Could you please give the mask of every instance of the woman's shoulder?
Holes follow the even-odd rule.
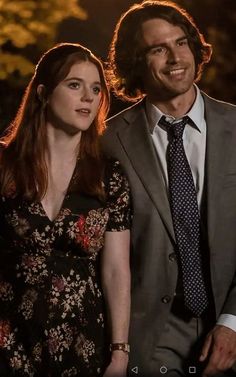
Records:
[[[119,176],[119,175],[123,176],[124,174],[123,169],[121,165],[120,161],[117,160],[113,158],[106,158],[105,163],[105,176],[110,178],[110,177],[114,175],[114,174]]]
[[[127,179],[120,161],[117,160],[112,158],[107,158],[105,164],[105,178],[104,182],[106,187],[106,191],[108,190],[117,191],[121,188],[129,191],[129,187]]]
[[[121,231],[130,228],[130,215],[131,205],[130,190],[128,182],[124,173],[122,167],[121,163],[117,160],[113,159],[109,159],[106,164],[107,170],[107,183],[105,188],[106,196],[106,205],[109,211],[109,222],[107,228],[108,231]]]
[[[105,163],[106,167],[110,167],[115,168],[119,167],[121,165],[119,161],[118,160],[111,157],[106,157],[105,159]]]

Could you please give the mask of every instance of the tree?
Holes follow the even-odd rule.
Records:
[[[0,0],[0,80],[0,96],[1,100],[0,107],[0,130],[4,129],[14,116],[24,89],[30,78],[33,72],[35,64],[43,52],[54,45],[56,40],[58,27],[64,19],[71,18],[85,20],[88,14],[78,4],[78,0]]]
[[[24,79],[33,72],[34,64],[34,60],[38,58],[42,52],[52,46],[55,40],[58,25],[65,19],[71,17],[82,19],[86,19],[87,15],[85,11],[79,6],[77,0],[25,0],[18,0],[12,1],[4,0],[0,0],[0,22],[1,26],[0,31],[0,62],[0,80],[7,80],[12,82],[14,75],[17,71],[21,79]]]

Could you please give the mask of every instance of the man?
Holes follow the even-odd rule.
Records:
[[[200,91],[196,84],[201,75],[203,64],[209,62],[211,55],[211,46],[207,44],[189,15],[175,4],[167,1],[145,1],[131,7],[121,18],[116,27],[109,56],[111,69],[110,80],[116,93],[124,99],[142,100],[109,120],[103,143],[106,153],[120,160],[129,179],[133,202],[132,246],[131,268],[132,272],[132,303],[130,337],[131,350],[129,371],[131,376],[136,374],[143,377],[196,375],[201,376],[235,376],[232,367],[236,360],[236,149],[236,107],[213,99]]]

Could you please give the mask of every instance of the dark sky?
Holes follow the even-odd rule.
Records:
[[[122,13],[129,8],[129,6],[136,2],[140,2],[142,1],[120,0],[81,0],[79,4],[88,12],[88,20],[84,21],[76,20],[69,20],[63,23],[63,24],[60,28],[58,38],[59,41],[79,42],[92,50],[97,55],[104,59],[106,58],[108,49],[114,28],[117,21]]]
[[[79,4],[88,12],[88,20],[84,21],[76,20],[69,20],[63,23],[59,30],[58,41],[78,42],[88,47],[97,55],[106,60],[109,45],[111,40],[115,25],[122,13],[126,11],[129,7],[135,3],[141,3],[143,0],[80,0]],[[205,33],[205,25],[213,22],[217,24],[220,17],[220,4],[226,3],[233,0],[207,0],[207,5],[202,9],[203,0],[176,0],[175,2],[186,9],[193,16],[201,31]]]
[[[139,3],[142,1],[120,0],[81,0],[79,4],[88,12],[88,19],[84,21],[72,19],[65,21],[60,27],[58,35],[58,42],[78,42],[90,49],[94,53],[104,61],[106,61],[109,47],[115,26],[122,13],[126,11],[129,7],[135,3]],[[128,106],[128,104],[116,99],[112,95],[111,99],[110,116]]]

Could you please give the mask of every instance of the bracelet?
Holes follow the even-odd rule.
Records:
[[[130,345],[127,343],[111,343],[109,347],[110,351],[113,352],[111,351],[115,351],[117,350],[122,351],[126,353],[130,353]]]

